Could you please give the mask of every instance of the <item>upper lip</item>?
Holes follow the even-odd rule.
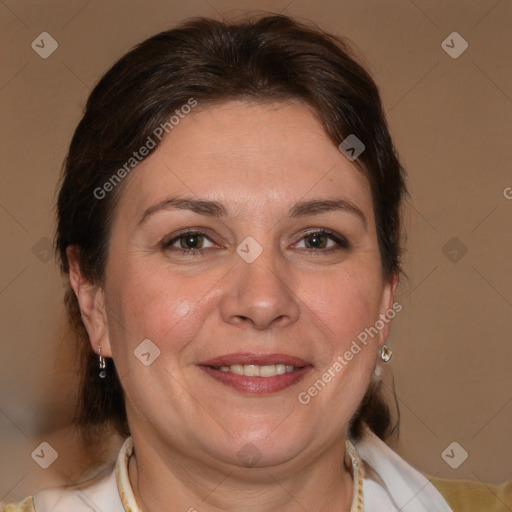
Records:
[[[223,366],[230,366],[238,364],[243,365],[256,365],[261,366],[268,365],[283,364],[298,367],[302,367],[311,365],[311,363],[297,357],[286,354],[280,354],[276,353],[270,354],[240,353],[233,353],[220,356],[199,363],[197,365],[218,367]]]

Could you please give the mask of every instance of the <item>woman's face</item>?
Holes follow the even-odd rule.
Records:
[[[331,141],[309,109],[298,102],[267,104],[232,102],[200,110],[201,106],[181,120],[159,147],[130,174],[114,215],[104,288],[97,290],[94,312],[86,323],[95,351],[101,342],[102,355],[113,356],[125,393],[131,432],[208,463],[243,466],[247,464],[272,465],[311,458],[343,441],[347,425],[363,396],[376,363],[378,348],[388,334],[388,323],[356,351],[353,342],[364,330],[374,325],[391,306],[395,280],[383,284],[369,182]],[[275,376],[254,377],[259,372]],[[101,336],[102,321],[108,330]],[[344,356],[352,348],[352,359]],[[291,372],[281,365],[295,366]]]

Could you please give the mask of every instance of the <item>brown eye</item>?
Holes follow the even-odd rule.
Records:
[[[305,238],[306,242],[306,247],[309,248],[318,249],[318,248],[322,249],[327,247],[329,237],[327,235],[319,233],[308,234]]]
[[[349,249],[349,242],[342,236],[336,233],[325,230],[320,230],[306,234],[297,244],[298,248],[326,252],[335,251],[341,249]]]
[[[180,247],[184,249],[195,249],[202,248],[204,241],[202,235],[194,234],[190,234],[183,236],[179,237],[180,243]]]
[[[174,250],[185,253],[201,252],[203,249],[215,247],[215,245],[204,233],[196,232],[188,232],[184,232],[178,236],[177,236],[166,242],[163,242],[162,247],[167,250]]]

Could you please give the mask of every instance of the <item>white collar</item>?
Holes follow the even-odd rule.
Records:
[[[362,440],[356,441],[346,440],[346,452],[352,465],[353,480],[354,484],[351,512],[433,512],[452,512],[450,508],[439,492],[423,475],[413,468],[400,457],[368,428],[364,428]],[[116,466],[117,484],[126,512],[140,512],[128,476],[128,461],[133,449],[133,440],[129,437],[123,446]]]
[[[433,512],[452,512],[452,510],[441,495],[428,479],[406,462],[384,442],[365,426],[362,438],[354,443],[358,453],[367,469],[365,476],[363,488],[364,508],[365,512]]]
[[[428,512],[451,512],[450,508],[434,486],[422,475],[408,464],[366,427],[360,441],[346,441],[347,459],[351,463],[354,480],[353,497],[351,512]],[[69,489],[52,489],[41,491],[34,495],[35,512],[91,512],[140,512],[128,475],[128,462],[133,450],[133,441],[130,436],[125,441],[119,453],[115,468],[107,475],[97,479],[88,485]]]

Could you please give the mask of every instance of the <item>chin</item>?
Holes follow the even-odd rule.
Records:
[[[306,449],[310,444],[311,439],[304,435],[304,429],[300,433],[295,430],[285,429],[281,423],[280,427],[278,421],[264,426],[259,425],[257,430],[252,426],[245,429],[238,427],[237,432],[233,433],[231,438],[226,439],[227,443],[224,447],[219,446],[220,457],[225,459],[227,463],[250,468],[275,466],[283,464],[296,457]]]

